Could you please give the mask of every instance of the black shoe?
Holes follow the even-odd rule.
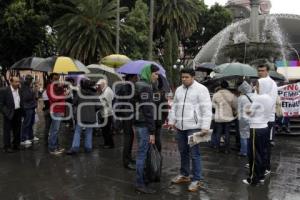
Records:
[[[126,169],[134,171],[136,170],[136,165],[132,163],[129,164],[124,166]]]
[[[18,146],[14,146],[13,149],[15,151],[20,151],[20,147]]]
[[[115,147],[112,145],[105,145],[104,144],[103,149],[113,149]]]
[[[230,154],[230,150],[224,150],[225,155],[226,154]]]
[[[247,157],[247,154],[243,154],[239,152],[238,155],[238,156],[243,157]]]
[[[83,151],[87,154],[91,153],[92,151],[92,149],[86,149]]]
[[[15,151],[13,149],[9,148],[4,148],[3,151],[5,153],[14,153]]]
[[[76,155],[78,153],[72,150],[68,150],[66,153],[66,155]]]
[[[144,194],[152,194],[156,193],[156,191],[147,187],[136,187],[135,190],[136,192]]]

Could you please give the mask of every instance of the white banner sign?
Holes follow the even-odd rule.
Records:
[[[299,116],[300,114],[300,81],[299,83],[291,84],[283,86],[278,88],[278,94],[281,100],[282,104],[283,115],[286,116]]]

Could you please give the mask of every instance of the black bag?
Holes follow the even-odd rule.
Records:
[[[156,182],[160,181],[161,174],[162,168],[162,157],[156,146],[157,145],[151,144],[149,148],[147,153],[147,157],[145,163],[145,180],[149,181],[150,182]]]

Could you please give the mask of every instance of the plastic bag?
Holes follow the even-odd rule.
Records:
[[[161,174],[162,168],[162,157],[156,146],[157,145],[151,144],[148,150],[145,165],[145,180],[152,182],[155,182],[160,181]]]

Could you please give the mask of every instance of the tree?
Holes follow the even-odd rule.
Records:
[[[200,14],[199,19],[197,26],[197,30],[189,37],[185,40],[184,39],[183,43],[186,48],[186,49],[185,53],[190,57],[194,57],[200,50],[202,46],[206,43],[215,35],[220,32],[220,31],[231,23],[233,19],[232,15],[230,11],[224,7],[218,4],[215,4],[209,9],[205,6],[203,10]]]
[[[172,78],[173,73],[172,69],[173,63],[174,65],[172,54],[172,38],[171,34],[169,30],[166,30],[164,37],[164,46],[163,59],[163,63],[164,65],[167,69],[167,74],[170,80],[174,80]]]
[[[175,31],[179,34],[179,38],[184,38],[191,35],[195,31],[197,27],[197,23],[199,18],[199,12],[201,11],[195,0],[184,0],[186,1],[178,0],[162,0],[157,2],[157,8],[156,21],[155,19],[156,24],[157,32],[161,34],[165,32],[168,28],[171,31]]]
[[[36,45],[40,43],[43,39],[45,34],[45,25],[47,22],[48,18],[46,14],[39,7],[35,7],[39,2],[40,6],[44,1],[35,1],[36,4],[31,4],[25,0],[21,0],[13,1],[5,0],[0,2],[0,62],[2,66],[2,74],[5,75],[10,66],[15,62],[25,57],[32,56]]]
[[[55,28],[58,32],[58,37],[60,42],[59,47],[61,54],[70,56],[78,59],[86,63],[92,63],[97,61],[102,57],[111,53],[114,52],[114,43],[116,24],[117,9],[116,1],[104,0],[73,0],[70,1],[71,5],[61,5],[61,7],[67,10],[66,14],[57,20],[55,24]],[[120,8],[121,12],[125,12],[125,8]]]
[[[148,49],[146,48],[148,44],[149,26],[148,27],[149,22],[148,15],[149,10],[147,4],[144,3],[143,0],[137,0],[135,6],[136,7],[130,11],[126,16],[125,21],[122,27],[121,32],[121,49],[122,53],[128,56],[132,59],[143,59],[147,58]]]

